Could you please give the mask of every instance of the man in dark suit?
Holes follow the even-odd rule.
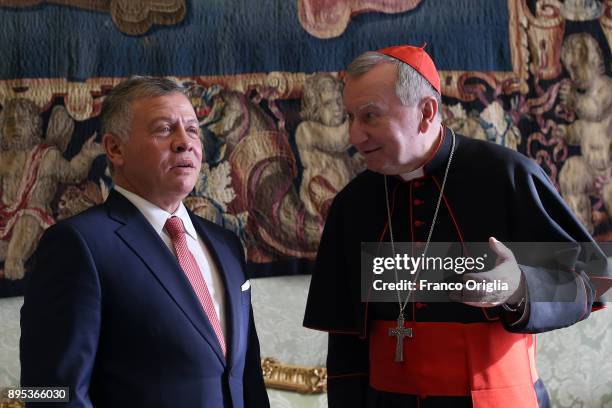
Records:
[[[243,252],[239,240],[231,233],[189,212],[182,203],[197,182],[202,160],[202,150],[197,117],[182,88],[170,80],[134,77],[116,86],[105,99],[101,114],[104,146],[115,186],[105,203],[50,227],[40,241],[28,279],[24,305],[21,312],[20,358],[22,367],[22,387],[68,386],[71,407],[269,407],[261,371],[259,347],[250,301],[250,283],[246,280]]]

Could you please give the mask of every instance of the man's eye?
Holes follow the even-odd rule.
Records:
[[[365,114],[364,112],[364,117],[366,120],[370,120],[375,118],[377,115],[373,112],[366,112]]]

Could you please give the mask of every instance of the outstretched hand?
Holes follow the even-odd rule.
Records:
[[[501,242],[493,237],[489,238],[489,245],[493,252],[497,255],[496,266],[490,270],[482,272],[468,273],[463,274],[459,280],[464,284],[462,291],[451,291],[449,296],[452,301],[463,303],[475,307],[493,307],[498,306],[504,303],[515,304],[519,303],[525,294],[524,278],[512,251]],[[469,279],[481,284],[475,289],[468,290],[465,284]],[[490,291],[484,290],[487,286],[492,287],[497,283],[496,287],[502,287],[502,289]]]

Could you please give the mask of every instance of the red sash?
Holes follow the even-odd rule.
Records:
[[[405,338],[403,344],[404,362],[395,363],[396,336],[389,336],[389,329],[397,327],[396,321],[373,321],[370,337],[370,385],[377,390],[421,396],[471,396],[474,408],[538,407],[534,384],[538,378],[535,366],[535,337],[530,334],[508,333],[499,322],[486,323],[407,322],[404,326],[412,328],[412,338]]]

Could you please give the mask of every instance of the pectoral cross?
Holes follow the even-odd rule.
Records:
[[[396,336],[397,340],[396,345],[395,359],[393,360],[396,362],[404,362],[403,353],[403,341],[404,337],[412,337],[412,328],[404,328],[404,318],[401,312],[397,320],[397,328],[390,328],[388,332],[390,336]]]

